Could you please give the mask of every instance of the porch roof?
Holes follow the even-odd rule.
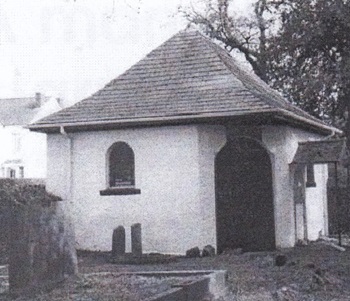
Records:
[[[346,143],[346,139],[328,139],[330,140],[310,141],[304,142],[300,142],[296,153],[292,163],[299,164],[307,164],[311,163],[315,164],[340,162],[345,163],[348,156],[347,152]]]
[[[91,96],[68,108],[62,110],[38,121],[28,127],[33,130],[47,132],[56,132],[64,126],[67,131],[106,129],[127,126],[178,123],[199,122],[223,118],[233,118],[239,121],[246,116],[269,115],[268,122],[282,122],[324,133],[336,132],[340,131],[327,125],[288,102],[278,93],[270,88],[253,73],[243,70],[231,56],[223,49],[197,32],[189,31],[182,31],[174,36],[157,48],[128,70]]]

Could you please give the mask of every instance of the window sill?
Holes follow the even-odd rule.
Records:
[[[127,187],[128,188],[108,188],[104,190],[100,190],[100,195],[102,196],[119,195],[131,195],[140,194],[141,192],[141,190],[139,189]]]

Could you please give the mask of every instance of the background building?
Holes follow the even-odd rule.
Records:
[[[61,103],[59,99],[52,98],[44,96],[40,93],[36,93],[34,97],[22,98],[16,98],[0,99],[0,177],[7,178],[46,178],[46,134],[31,132],[25,127],[30,123],[61,109]]]

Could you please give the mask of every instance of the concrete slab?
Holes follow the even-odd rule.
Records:
[[[166,292],[162,293],[147,300],[148,301],[161,301],[165,300],[169,301],[173,300],[182,301],[188,301],[199,300],[206,294],[211,294],[216,299],[224,298],[227,294],[226,282],[227,272],[224,270],[193,270],[187,271],[154,271],[136,272],[114,273],[109,272],[97,273],[90,273],[84,275],[111,275],[109,274],[118,275],[127,275],[149,277],[180,277],[203,276],[203,279],[192,282],[188,284],[181,284]]]

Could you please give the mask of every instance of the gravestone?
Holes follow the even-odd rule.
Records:
[[[116,257],[125,255],[125,228],[122,226],[118,226],[115,230],[114,228],[112,239],[112,257]]]
[[[215,248],[213,246],[209,245],[208,245],[204,247],[202,253],[202,257],[211,257],[215,256]]]
[[[132,254],[135,256],[142,256],[142,239],[141,228],[141,224],[138,223],[131,226],[131,240]]]
[[[186,257],[191,258],[195,258],[200,257],[200,251],[199,247],[195,247],[193,248],[192,248],[186,251]]]

